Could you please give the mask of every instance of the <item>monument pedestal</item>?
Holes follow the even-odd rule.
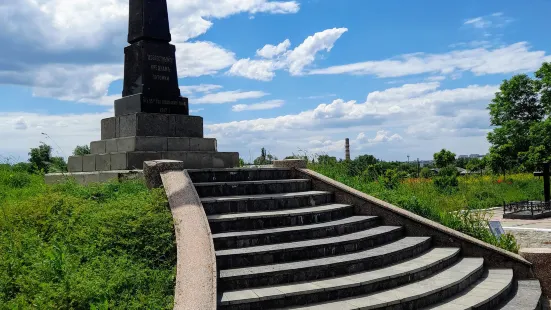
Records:
[[[115,116],[101,121],[101,140],[90,142],[91,155],[71,156],[68,161],[68,174],[46,175],[46,181],[50,183],[64,179],[66,175],[74,176],[79,183],[100,182],[116,177],[120,179],[128,175],[135,176],[136,172],[142,170],[144,161],[148,161],[165,159],[182,161],[184,169],[223,168],[237,167],[239,163],[239,154],[234,152],[218,152],[216,139],[203,138],[203,118],[198,116],[189,116],[189,107],[188,98],[182,97],[178,84],[178,78],[174,44],[170,44],[171,38],[166,0],[131,0],[129,4],[129,27],[128,40],[129,46],[125,47],[124,76],[122,98],[115,101]]]
[[[101,133],[102,140],[90,142],[91,155],[71,156],[68,161],[68,172],[87,172],[121,170],[142,170],[144,161],[166,159],[183,161],[185,169],[218,168],[227,168],[237,166],[239,161],[239,153],[229,152],[217,152],[217,139],[209,138],[203,138],[203,117],[183,115],[139,113],[118,116],[102,120]]]

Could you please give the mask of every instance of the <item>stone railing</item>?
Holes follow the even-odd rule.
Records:
[[[160,160],[158,161],[145,161],[144,166],[144,177],[149,188],[163,186],[167,195],[173,217],[177,248],[177,270],[174,303],[174,309],[216,309],[217,305],[217,284],[216,261],[213,241],[208,221],[199,197],[187,172],[183,168],[183,161]]]

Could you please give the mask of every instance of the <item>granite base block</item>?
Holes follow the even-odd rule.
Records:
[[[128,137],[111,139],[91,142],[90,147],[92,154],[101,154],[119,152],[152,151],[162,152],[171,151],[204,151],[217,152],[217,143],[216,139],[210,138],[169,137],[146,137],[135,136],[133,137]]]
[[[143,178],[143,172],[140,170],[125,170],[121,171],[108,171],[86,172],[62,173],[54,173],[45,175],[45,184],[54,184],[72,180],[80,184],[85,185],[93,183],[101,183],[116,180],[122,181],[132,179]]]
[[[72,156],[82,158],[83,166],[81,171],[79,165],[69,166],[70,172],[88,172],[118,170],[142,170],[144,161],[149,161],[165,159],[183,161],[185,169],[222,168],[228,168],[237,167],[239,163],[239,157],[238,153],[232,152],[196,151],[172,151],[158,152],[135,151],[131,152],[117,152],[102,154],[94,154],[82,156]],[[70,161],[77,162],[80,158],[75,158]]]
[[[104,119],[101,122],[101,139],[105,140],[117,138],[139,136],[179,137],[184,137],[203,138],[203,118],[198,116],[179,115],[152,113],[137,113]]]

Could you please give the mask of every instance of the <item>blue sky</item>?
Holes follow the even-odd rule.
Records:
[[[502,80],[518,73],[533,73],[545,61],[551,61],[549,36],[544,35],[551,24],[546,14],[551,11],[551,0],[534,0],[528,5],[518,1],[385,1],[360,0],[328,1],[212,0],[208,1],[168,0],[173,42],[177,48],[177,62],[182,94],[190,98],[192,114],[204,116],[206,137],[217,137],[220,151],[238,151],[246,161],[257,156],[261,147],[280,157],[300,152],[344,156],[344,138],[351,138],[352,157],[368,153],[387,160],[405,160],[408,154],[413,158],[429,159],[440,148],[448,148],[458,154],[487,153],[486,135],[490,128],[486,107]],[[26,161],[28,149],[43,141],[54,146],[56,154],[67,156],[75,146],[100,139],[100,120],[113,115],[113,100],[119,98],[122,90],[123,49],[126,45],[128,0],[20,0],[0,4],[1,49],[0,60],[0,155]]]

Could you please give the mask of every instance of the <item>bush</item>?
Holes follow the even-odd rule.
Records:
[[[420,177],[423,178],[427,179],[432,178],[434,174],[428,167],[425,167],[421,169],[420,173]]]
[[[394,169],[389,169],[387,170],[386,170],[383,176],[379,178],[379,180],[384,187],[388,189],[395,189],[399,186],[400,182],[400,176],[396,170]]]
[[[456,190],[459,184],[457,177],[458,177],[458,173],[455,167],[449,166],[439,170],[438,175],[434,179],[434,184],[438,189],[442,191],[449,192]]]
[[[149,191],[141,181],[116,182],[85,187],[69,182],[50,187],[43,184],[43,176],[16,171],[12,168],[0,167],[0,203],[2,215],[0,221],[0,309],[172,309],[176,259],[175,241],[171,214],[167,207],[167,200],[162,190]]]

